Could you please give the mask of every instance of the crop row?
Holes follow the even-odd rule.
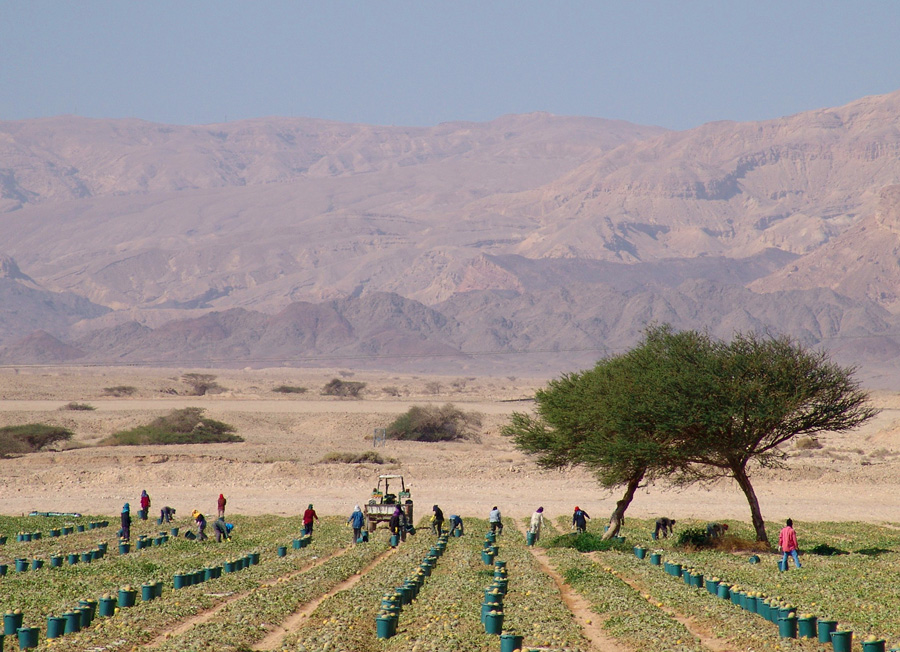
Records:
[[[297,523],[268,516],[250,520],[254,528],[247,528],[246,539],[238,533],[233,541],[221,544],[177,540],[162,548],[155,547],[121,556],[111,556],[89,565],[53,569],[53,582],[42,581],[38,574],[25,573],[5,579],[3,596],[4,610],[19,608],[25,613],[25,625],[42,625],[49,615],[60,613],[78,601],[117,591],[122,584],[138,585],[163,580],[171,588],[173,575],[187,569],[222,564],[223,559],[233,559],[246,554],[258,544],[264,551],[263,562],[240,573],[226,574],[204,586],[195,586],[167,592],[163,599],[141,604],[133,609],[123,610],[117,618],[105,620],[86,631],[73,636],[74,649],[100,646],[119,639],[132,645],[146,642],[180,620],[212,607],[230,595],[251,590],[266,581],[301,569],[317,556],[334,552],[346,543],[346,535],[342,526],[343,519],[323,518],[312,545],[285,557],[275,557],[272,542],[288,540]]]

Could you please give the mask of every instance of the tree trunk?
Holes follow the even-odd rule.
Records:
[[[756,533],[756,540],[759,542],[768,542],[764,521],[761,512],[758,500],[749,478],[746,472],[745,466],[741,464],[736,464],[731,470],[734,478],[744,493],[748,501],[751,512],[752,523]]]
[[[639,485],[644,476],[645,471],[641,470],[640,472],[631,478],[628,482],[625,493],[621,499],[617,502],[616,507],[610,518],[608,529],[604,534],[602,538],[607,540],[618,535],[621,526],[624,522],[624,515],[627,508],[630,504]]]

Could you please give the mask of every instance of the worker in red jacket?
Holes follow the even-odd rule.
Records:
[[[781,531],[779,535],[779,547],[783,553],[782,568],[787,571],[788,555],[792,556],[795,563],[796,568],[801,568],[798,552],[798,545],[795,530],[794,532],[792,519],[788,518],[786,522],[786,526]]]

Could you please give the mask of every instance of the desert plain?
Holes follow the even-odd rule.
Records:
[[[34,510],[116,515],[124,502],[135,504],[144,488],[153,500],[151,512],[167,504],[185,515],[193,509],[214,513],[216,497],[224,492],[230,513],[298,515],[312,502],[320,514],[348,514],[367,499],[379,473],[401,473],[412,490],[418,519],[438,503],[446,513],[485,517],[494,504],[507,516],[525,517],[541,504],[550,517],[570,513],[576,504],[601,520],[608,517],[621,491],[603,489],[586,469],[542,470],[500,433],[513,411],[532,411],[534,391],[546,383],[547,378],[493,377],[447,377],[333,369],[254,369],[213,371],[222,393],[202,396],[185,396],[184,369],[35,367],[0,369],[0,426],[39,422],[67,426],[75,436],[56,450],[0,460],[0,514],[19,515]],[[870,395],[880,414],[854,433],[824,433],[819,438],[820,448],[786,447],[783,469],[753,468],[752,477],[767,523],[778,520],[900,522],[900,393],[879,390]],[[746,500],[733,481],[722,480],[710,485],[674,488],[663,483],[641,487],[627,513],[633,516],[712,520],[717,518],[750,521]],[[134,447],[96,446],[105,437],[183,407],[202,407],[206,416],[234,425],[244,443]],[[479,440],[448,443],[389,441],[373,447],[373,434],[412,405],[452,403],[483,415]],[[322,387],[336,376],[367,384],[359,400],[321,395]],[[386,460],[384,464],[322,463],[328,453],[376,451]],[[283,394],[272,390],[281,385],[308,388],[303,394]],[[130,396],[110,397],[108,387],[134,387]],[[65,409],[69,402],[85,403],[96,409],[80,411]]]

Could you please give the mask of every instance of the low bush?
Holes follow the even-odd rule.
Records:
[[[798,437],[795,443],[795,448],[799,450],[815,450],[822,449],[823,446],[816,437],[809,436]]]
[[[181,380],[186,383],[189,387],[188,395],[195,396],[201,396],[209,394],[217,394],[225,392],[227,390],[216,382],[216,376],[211,374],[191,373],[182,374]]]
[[[285,385],[281,385],[273,388],[273,392],[289,394],[302,394],[308,392],[306,387],[293,386]]]
[[[688,528],[680,531],[676,542],[679,547],[698,548],[710,546],[710,540],[704,528]]]
[[[117,397],[131,396],[137,392],[137,388],[132,386],[120,385],[121,386],[116,386],[104,388],[104,394]]]
[[[393,423],[387,427],[386,436],[392,439],[430,442],[463,440],[468,439],[478,440],[478,430],[481,426],[481,415],[473,412],[466,413],[449,403],[443,406],[413,406],[405,413],[397,417]]]
[[[624,549],[629,546],[615,539],[603,540],[602,536],[591,532],[586,532],[582,533],[571,533],[558,536],[550,540],[545,544],[547,548],[571,548],[583,552],[603,551],[608,550]]]
[[[363,389],[366,387],[366,383],[355,381],[345,381],[338,378],[334,378],[323,387],[322,394],[325,395],[344,397],[358,398]]]
[[[130,445],[149,445],[156,444],[167,445],[182,444],[243,442],[243,438],[235,434],[233,426],[202,416],[203,408],[185,408],[178,410],[174,410],[167,415],[157,418],[149,424],[116,433],[98,443],[102,446]]]
[[[362,452],[331,452],[326,454],[320,461],[322,463],[345,463],[350,464],[367,463],[378,464],[395,463],[398,461],[393,458],[386,458],[374,451],[366,451]]]
[[[95,407],[84,403],[70,402],[59,409],[65,410],[80,411],[92,411],[96,409]]]
[[[12,426],[7,426],[0,428],[0,457],[7,457],[37,452],[57,442],[70,440],[72,436],[72,432],[65,428],[58,426],[37,423]]]

